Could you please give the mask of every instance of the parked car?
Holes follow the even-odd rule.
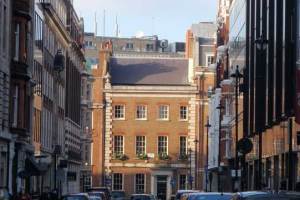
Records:
[[[90,196],[89,194],[89,200],[102,200],[102,198],[98,196]]]
[[[96,191],[98,192],[88,192],[88,195],[91,197],[97,197],[102,199],[100,200],[109,200],[106,194],[104,193],[106,192],[102,192]]]
[[[89,195],[86,193],[77,193],[79,194],[74,194],[66,195],[61,198],[61,200],[89,200]]]
[[[192,193],[190,194],[189,195],[187,199],[188,200],[231,200],[233,196],[233,194],[231,193],[226,193],[210,192],[200,192],[196,193]]]
[[[124,200],[126,195],[125,196],[125,192],[123,191],[112,191],[111,194],[111,199],[114,200]]]
[[[182,195],[184,194],[195,193],[200,191],[192,190],[178,190],[176,196],[175,195],[175,200],[180,200]]]
[[[133,194],[130,196],[130,200],[156,200],[156,197],[154,195],[148,194]]]
[[[105,187],[93,187],[86,190],[89,192],[104,192],[105,195],[107,200],[110,200],[111,198],[111,192],[109,188]]]
[[[300,200],[300,193],[294,192],[281,192],[277,193],[269,192],[255,191],[252,191],[248,192],[241,192],[237,193],[233,196],[232,200]]]

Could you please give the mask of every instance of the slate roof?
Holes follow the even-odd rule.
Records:
[[[109,65],[112,85],[189,85],[188,80],[188,60],[180,58],[140,58],[128,57],[130,58],[120,57],[121,58],[111,57]]]

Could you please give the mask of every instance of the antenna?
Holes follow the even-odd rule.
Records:
[[[114,28],[116,28],[115,32],[115,36],[118,37],[119,37],[119,28],[118,21],[118,17],[116,14],[116,27]]]
[[[95,32],[94,33],[96,38],[97,34],[97,12],[95,12],[95,19],[94,23],[96,24],[94,24],[95,28],[94,26],[95,30],[94,29]]]
[[[106,11],[104,8],[103,15],[103,35],[105,38],[105,29],[106,27],[105,28],[106,24],[105,25],[106,18],[105,20],[106,15]]]

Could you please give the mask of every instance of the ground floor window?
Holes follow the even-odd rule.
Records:
[[[183,174],[180,174],[179,177],[179,189],[182,190],[186,190],[187,188],[187,175]]]
[[[135,192],[138,193],[145,193],[145,174],[136,174],[135,179]]]
[[[123,174],[119,173],[114,173],[113,176],[113,190],[123,190]]]

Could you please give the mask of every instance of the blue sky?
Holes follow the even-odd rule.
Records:
[[[74,0],[74,5],[79,16],[84,17],[85,23],[85,32],[94,32],[95,13],[97,13],[98,31],[98,35],[103,35],[103,12],[105,9],[106,16],[105,36],[110,36],[115,35],[116,20],[116,16],[118,16],[118,22],[120,30],[120,35],[123,37],[131,37],[139,34],[150,35],[154,34],[158,35],[160,39],[167,39],[170,41],[184,41],[186,30],[190,27],[192,23],[197,23],[201,21],[215,21],[216,17],[217,4],[217,0]]]

